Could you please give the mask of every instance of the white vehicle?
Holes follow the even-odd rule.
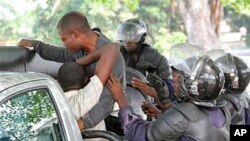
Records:
[[[17,141],[23,141],[82,141],[82,137],[86,138],[103,137],[114,141],[121,140],[118,136],[113,133],[104,131],[85,131],[81,133],[77,125],[76,121],[70,108],[64,96],[63,92],[61,88],[55,80],[51,77],[47,75],[39,73],[20,73],[0,72],[0,141],[6,141],[10,140]]]
[[[114,141],[121,140],[119,136],[109,131],[86,131],[80,132],[75,119],[69,105],[68,104],[64,95],[63,91],[57,82],[57,72],[62,63],[59,63],[42,59],[38,54],[31,50],[25,48],[0,46],[0,141],[10,140],[13,141],[23,140],[34,141],[32,140],[41,141],[79,141],[86,138],[93,138],[102,137]],[[147,119],[146,115],[141,111],[141,102],[146,100],[149,101],[148,97],[144,95],[138,90],[128,86],[126,90],[128,92],[125,95],[129,101],[129,103],[137,114],[142,116],[142,118]],[[127,72],[127,82],[131,82],[132,77],[135,76],[146,81],[146,77],[139,73],[138,73],[133,69],[128,69]]]

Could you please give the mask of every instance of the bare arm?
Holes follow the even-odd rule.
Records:
[[[103,84],[105,84],[112,71],[113,66],[115,63],[117,59],[119,52],[119,45],[116,43],[112,43],[107,45],[102,48],[98,49],[93,52],[89,53],[88,55],[77,60],[76,63],[83,65],[86,65],[93,62],[98,60],[95,70],[95,74],[96,74]]]

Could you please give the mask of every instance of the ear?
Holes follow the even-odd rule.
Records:
[[[73,30],[72,35],[73,36],[75,37],[73,38],[79,38],[80,36],[80,32],[77,30]]]
[[[139,42],[140,43],[144,43],[145,39],[147,34],[145,33],[144,33]]]

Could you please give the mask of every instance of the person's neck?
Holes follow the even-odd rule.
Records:
[[[73,85],[75,86],[70,86],[66,88],[64,88],[64,92],[69,92],[70,91],[77,90],[81,89],[81,86],[79,85]]]
[[[84,43],[83,42],[84,46],[84,50],[87,52],[92,52],[96,50],[96,45],[98,37],[98,34],[94,32],[89,32],[91,33],[87,34],[85,40],[83,41]]]

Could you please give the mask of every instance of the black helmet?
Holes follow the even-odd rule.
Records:
[[[250,71],[248,66],[243,60],[236,56],[230,53],[226,53],[226,55],[217,59],[216,62],[220,62],[225,76],[225,87],[227,91],[227,92],[234,93],[240,93],[244,92],[249,83],[250,79]],[[223,64],[221,63],[224,62]]]
[[[149,83],[148,85],[152,87],[156,90],[158,96],[161,102],[168,100],[169,100],[169,91],[167,86],[165,82],[157,75],[153,73],[149,73],[147,76],[147,81],[148,79]]]
[[[204,54],[205,50],[202,48],[186,43],[178,44],[171,47],[170,51],[170,55],[173,65],[179,72],[179,80],[178,80],[180,84],[178,89],[180,89],[180,93],[178,97],[179,101],[187,100],[191,100],[194,104],[209,107],[221,106],[225,103],[215,103],[217,102],[216,98],[220,95],[223,89],[225,81],[224,77],[223,72],[219,67],[211,58]]]
[[[146,25],[145,24],[142,20],[136,19],[128,19],[128,20],[118,26],[116,33],[116,39],[120,41],[127,41],[140,42],[144,42],[147,31]]]
[[[185,97],[191,99],[195,104],[205,106],[212,107],[216,106],[215,100],[221,93],[223,89],[225,81],[225,79],[222,71],[213,60],[206,56],[204,56],[198,58],[192,70],[192,74],[191,75],[185,74],[187,73],[182,73],[181,78],[181,93],[182,97],[181,98]]]

